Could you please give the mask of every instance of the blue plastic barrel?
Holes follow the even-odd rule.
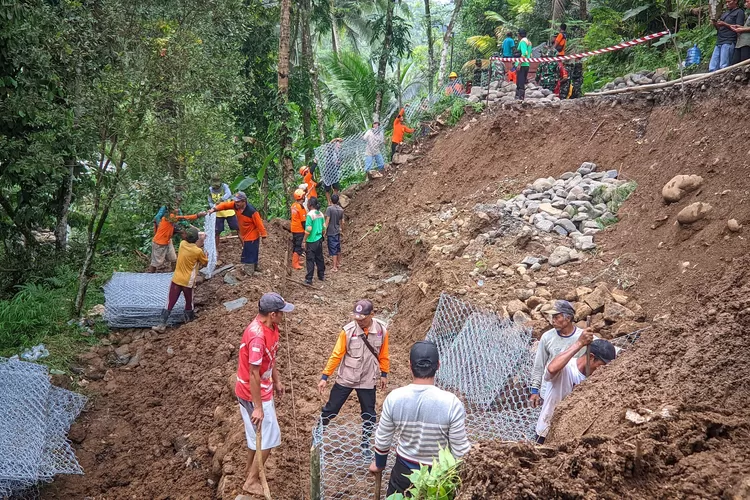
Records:
[[[690,66],[700,64],[701,58],[701,52],[696,43],[694,46],[687,51],[686,66]]]

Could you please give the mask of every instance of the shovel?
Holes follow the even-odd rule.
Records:
[[[377,472],[377,474],[375,474],[375,495],[374,499],[376,500],[380,500],[381,496],[382,482],[382,478],[383,472],[382,470]]]
[[[262,457],[262,438],[260,430],[260,426],[256,426],[256,460],[258,464],[259,473],[259,477],[263,488],[264,494],[266,500],[272,500],[269,487],[267,481],[265,473],[264,465]]]
[[[590,343],[586,348],[586,354],[585,352],[586,360],[586,375],[587,379],[589,377],[591,372],[590,369]],[[590,328],[591,324],[591,316],[589,315],[586,320],[586,329]]]

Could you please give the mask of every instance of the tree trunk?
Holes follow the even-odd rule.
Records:
[[[398,109],[400,110],[403,106],[402,102],[403,92],[402,86],[401,65],[401,60],[399,59],[397,66],[397,89]]]
[[[443,45],[438,75],[438,85],[442,86],[445,75],[445,69],[447,58],[448,50],[451,38],[453,27],[457,16],[460,10],[463,0],[456,0],[453,12],[445,33],[443,40]]]
[[[329,13],[331,26],[332,40],[332,50],[334,57],[338,56],[340,44],[338,36],[338,28],[335,15],[335,0],[329,0]]]
[[[580,12],[579,16],[581,21],[587,21],[588,19],[587,2],[587,0],[579,0],[579,6]]]
[[[393,0],[388,0],[387,6],[384,37],[381,55],[379,61],[377,79],[377,87],[374,114],[379,120],[380,118],[383,97],[385,88],[385,79],[387,66],[390,56],[392,40],[393,22],[393,15],[395,3]]]
[[[303,45],[306,57],[308,74],[312,88],[315,105],[317,127],[321,145],[326,142],[325,135],[325,128],[322,99],[318,79],[317,69],[312,45],[310,24],[311,14],[311,5],[310,0],[304,0],[304,10],[302,31],[303,35]]]
[[[68,171],[61,185],[59,193],[59,206],[55,230],[55,238],[56,250],[59,252],[65,252],[68,245],[68,234],[67,229],[68,215],[72,199],[73,189],[73,179],[75,164],[75,158],[68,158],[65,163]]]
[[[279,130],[279,135],[281,154],[282,179],[286,198],[291,206],[291,195],[290,188],[294,182],[294,168],[291,154],[292,144],[291,132],[288,127],[289,117],[288,104],[289,80],[290,21],[290,6],[291,0],[281,0],[280,13],[279,57],[277,72],[278,76],[278,85],[277,104],[281,126]]]
[[[428,86],[429,94],[432,95],[433,91],[435,70],[434,47],[434,43],[432,29],[432,25],[430,7],[430,0],[424,0],[425,8],[425,16],[426,30],[428,49]]]

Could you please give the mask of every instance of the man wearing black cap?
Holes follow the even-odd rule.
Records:
[[[335,347],[324,369],[318,385],[318,392],[322,395],[329,378],[338,367],[337,379],[330,392],[329,399],[322,411],[321,417],[323,425],[327,425],[339,412],[353,390],[355,390],[360,404],[363,427],[362,448],[364,457],[370,458],[369,442],[376,419],[376,385],[383,390],[387,387],[387,376],[390,369],[389,340],[385,323],[374,317],[372,301],[360,300],[355,305],[353,312],[353,321],[344,326],[338,337]]]
[[[612,361],[616,356],[615,348],[609,341],[601,339],[594,339],[592,331],[584,330],[576,342],[552,360],[546,370],[544,378],[550,385],[544,401],[536,429],[538,443],[543,444],[546,439],[554,412],[555,407],[580,383],[586,378],[587,361],[591,375],[599,368]],[[588,356],[575,357],[579,351],[590,345]]]
[[[394,390],[385,399],[375,437],[375,459],[369,467],[370,472],[377,474],[384,469],[394,436],[398,434],[396,462],[392,470],[386,496],[396,493],[403,493],[412,485],[407,476],[422,465],[431,466],[433,459],[437,458],[440,448],[449,448],[453,456],[458,458],[466,454],[471,447],[466,435],[464,406],[454,394],[438,388],[434,385],[435,374],[439,366],[439,355],[437,347],[433,342],[423,341],[414,344],[410,352],[410,367],[413,377],[412,384]]]
[[[550,311],[552,328],[543,334],[538,343],[531,375],[530,400],[533,407],[539,407],[542,403],[542,384],[546,366],[556,356],[565,350],[579,338],[583,330],[575,326],[574,322],[575,311],[572,305],[568,301],[556,300],[552,311]],[[583,355],[583,350],[578,355]]]
[[[262,496],[263,492],[259,479],[259,470],[255,459],[256,449],[256,428],[261,430],[262,461],[265,462],[270,454],[271,449],[280,445],[280,429],[277,421],[273,397],[275,391],[280,397],[285,392],[275,363],[279,344],[279,330],[278,325],[283,319],[283,313],[294,311],[294,305],[286,302],[278,293],[266,293],[259,300],[259,313],[244,331],[239,350],[239,359],[235,392],[239,402],[241,414],[244,424],[248,448],[247,479],[243,486],[244,491]]]

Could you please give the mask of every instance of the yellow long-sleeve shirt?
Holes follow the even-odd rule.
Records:
[[[338,366],[346,353],[347,348],[346,333],[343,329],[339,334],[338,338],[332,353],[329,358],[325,367],[323,374],[326,378],[331,376]],[[381,377],[390,372],[389,343],[389,335],[386,329],[383,339],[378,358],[381,373]],[[363,329],[364,334],[369,337],[369,327]]]

